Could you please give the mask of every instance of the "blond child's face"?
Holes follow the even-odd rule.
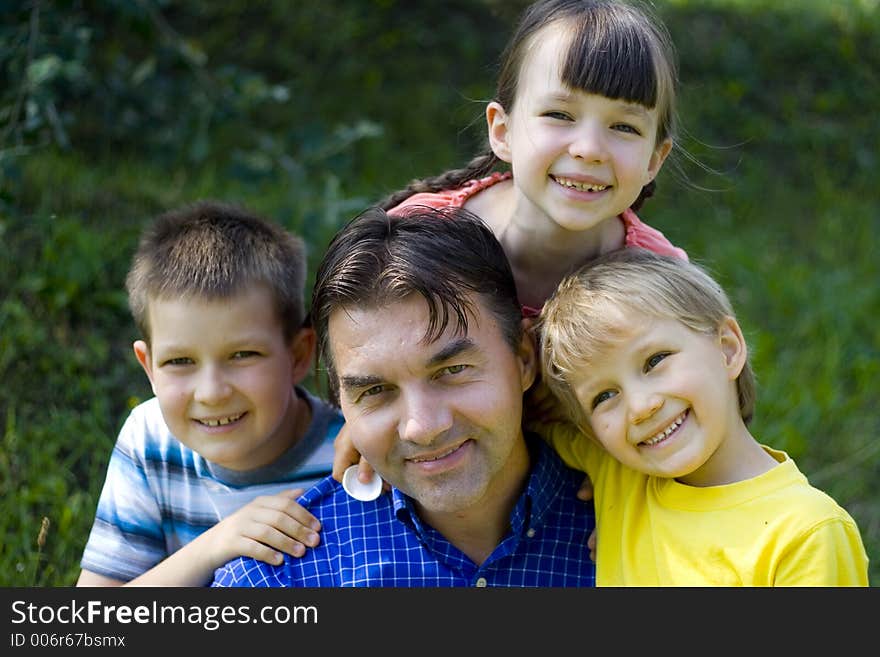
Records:
[[[314,344],[312,331],[302,331],[289,345],[285,340],[267,287],[256,285],[229,299],[207,300],[201,298],[151,299],[149,306],[149,323],[152,335],[151,347],[139,340],[134,346],[137,357],[148,376],[170,430],[180,441],[213,463],[234,470],[249,470],[270,463],[291,446],[302,429],[303,413],[296,401],[294,386],[307,372]]]
[[[556,25],[549,25],[537,34],[520,73],[515,106],[509,114],[495,102],[487,108],[490,140],[496,155],[512,164],[514,182],[526,205],[566,230],[586,231],[623,212],[635,201],[644,186],[656,176],[671,147],[671,142],[655,144],[658,121],[657,110],[621,100],[588,93],[565,86],[561,79],[560,64],[569,42],[569,33]]]
[[[575,393],[586,414],[595,436],[610,455],[627,466],[650,475],[677,479],[687,484],[703,486],[727,483],[739,467],[739,460],[753,442],[740,416],[736,380],[745,362],[746,346],[735,320],[725,321],[715,335],[693,331],[679,321],[626,312],[621,314],[622,325],[632,327],[621,339],[616,339],[601,350],[572,382]]]

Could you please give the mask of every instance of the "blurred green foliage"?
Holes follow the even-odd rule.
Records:
[[[359,0],[224,2],[153,0],[29,1],[0,13],[0,370],[0,585],[60,586],[73,583],[116,433],[130,407],[152,394],[130,351],[135,334],[123,292],[124,275],[140,230],[154,213],[207,196],[242,203],[303,234],[309,245],[312,270],[334,231],[359,210],[410,180],[462,164],[484,138],[483,104],[493,93],[495,63],[524,0],[441,1]],[[877,235],[880,230],[880,194],[876,182],[880,137],[872,111],[880,97],[880,12],[877,1],[671,0],[654,3],[676,41],[680,60],[682,148],[660,174],[658,192],[639,214],[715,272],[730,292],[749,340],[760,387],[754,432],[763,442],[788,451],[814,484],[829,492],[857,519],[870,555],[872,582],[880,581],[880,427],[877,413],[880,346]],[[51,521],[46,543],[36,546],[43,516]]]

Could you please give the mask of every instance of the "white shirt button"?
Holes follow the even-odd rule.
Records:
[[[529,528],[526,533],[527,537],[531,538],[535,536],[536,532],[537,531],[533,528]]]
[[[487,585],[487,580],[483,577],[481,577],[476,580],[475,586],[480,588],[488,586]]]

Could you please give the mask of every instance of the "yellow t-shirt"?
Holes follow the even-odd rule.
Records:
[[[612,458],[601,446],[567,424],[541,428],[544,436],[569,466],[588,473],[593,483],[597,525],[597,586],[868,586],[868,560],[856,522],[830,496],[812,486],[786,453],[763,446],[780,464],[760,476],[732,484],[712,487],[696,487],[634,471]]]

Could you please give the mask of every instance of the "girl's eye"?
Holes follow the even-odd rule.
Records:
[[[591,406],[591,410],[595,410],[597,406],[615,396],[616,392],[612,390],[605,390],[600,393],[593,398]]]
[[[619,123],[612,125],[612,129],[618,131],[622,132],[636,135],[640,136],[642,134],[639,129],[629,124]]]
[[[670,355],[669,352],[660,352],[653,355],[648,358],[645,363],[645,372],[649,371],[656,367],[660,362]]]
[[[553,119],[561,120],[565,121],[570,120],[570,116],[564,112],[558,111],[549,111],[543,113],[542,116]]]

